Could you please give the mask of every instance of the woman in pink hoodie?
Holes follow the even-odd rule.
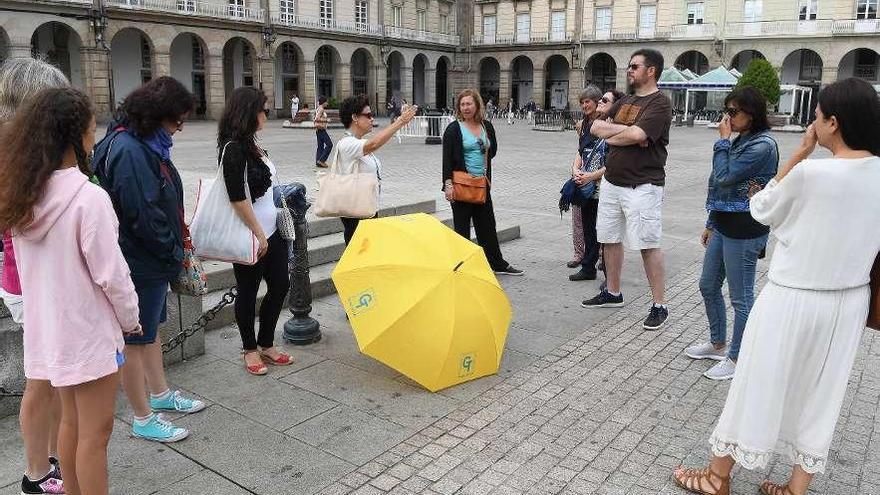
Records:
[[[24,315],[28,327],[24,335],[24,366],[27,379],[47,380],[58,389],[63,404],[59,446],[67,494],[107,495],[108,491],[107,470],[107,446],[113,426],[113,416],[124,333],[139,333],[137,297],[117,241],[118,223],[107,193],[87,179],[87,150],[94,146],[96,124],[88,97],[74,88],[47,89],[34,97],[3,130],[0,140],[0,230],[12,229],[22,292],[25,296]]]

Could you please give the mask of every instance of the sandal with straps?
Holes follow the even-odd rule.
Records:
[[[680,476],[673,474],[673,479],[678,486],[690,492],[702,495],[730,495],[730,476],[723,477],[707,467],[703,469],[687,469],[683,470]],[[720,483],[716,483],[715,480],[720,480]]]
[[[760,488],[761,493],[765,495],[796,495],[790,489],[788,484],[782,485],[775,484],[768,480],[764,480],[761,485]]]

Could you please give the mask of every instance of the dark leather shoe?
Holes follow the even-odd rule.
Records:
[[[589,272],[582,270],[578,272],[569,276],[569,281],[579,281],[596,280],[597,276],[597,272]]]

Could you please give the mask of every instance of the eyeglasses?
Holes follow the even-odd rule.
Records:
[[[263,112],[267,118],[268,117],[270,116],[270,109],[264,107]]]
[[[645,67],[645,65],[643,64],[638,64],[632,63],[628,65],[628,70],[634,71],[638,70],[639,67]]]
[[[722,111],[726,114],[731,117],[735,117],[741,110],[736,108],[728,107],[727,107]]]
[[[478,138],[476,142],[480,150],[481,155],[482,154],[486,154],[486,146],[482,139]]]
[[[175,122],[176,127],[175,132],[180,132],[183,130],[184,122],[183,120],[179,120]]]
[[[603,96],[599,101],[600,101],[600,103],[606,104],[611,103],[611,100],[608,98]]]
[[[365,113],[361,113],[358,115],[366,117],[371,120],[375,118],[374,114],[371,112],[367,112]]]

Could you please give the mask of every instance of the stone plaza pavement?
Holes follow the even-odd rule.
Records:
[[[682,354],[684,347],[707,338],[707,325],[698,286],[702,252],[697,240],[705,219],[703,204],[714,130],[673,129],[664,212],[664,240],[670,320],[660,332],[644,332],[640,325],[651,303],[638,254],[628,253],[624,274],[625,308],[585,311],[578,303],[598,290],[595,282],[568,282],[565,264],[571,257],[570,217],[557,212],[558,192],[575,149],[575,134],[536,132],[519,123],[510,127],[498,122],[500,152],[495,161],[493,196],[498,220],[522,225],[522,239],[501,246],[508,261],[527,271],[524,277],[500,279],[515,309],[500,374],[431,394],[389,368],[360,355],[336,297],[315,301],[313,316],[323,324],[324,340],[306,348],[288,347],[297,363],[289,368],[273,368],[268,377],[247,376],[241,364],[239,335],[233,326],[207,333],[206,355],[168,368],[171,383],[209,402],[206,411],[174,419],[193,431],[189,440],[165,446],[129,438],[130,410],[121,394],[110,454],[112,494],[237,494],[582,493],[617,494],[684,493],[671,483],[670,471],[680,464],[703,464],[709,455],[706,440],[723,405],[729,384],[700,377],[712,363],[692,361]],[[816,477],[811,494],[880,494],[880,339],[866,330],[851,380],[826,474]],[[405,139],[391,142],[378,153],[384,163],[383,204],[439,198],[440,148]],[[312,188],[314,137],[311,132],[273,127],[263,137],[284,181],[299,180]],[[173,157],[184,175],[190,211],[198,178],[214,174],[214,123],[190,123],[176,141]],[[0,418],[0,495],[14,494],[24,466],[16,417]],[[766,472],[735,471],[734,494],[755,493]],[[783,156],[799,142],[799,135],[777,135]],[[789,467],[777,462],[769,470],[774,480],[783,481]]]

